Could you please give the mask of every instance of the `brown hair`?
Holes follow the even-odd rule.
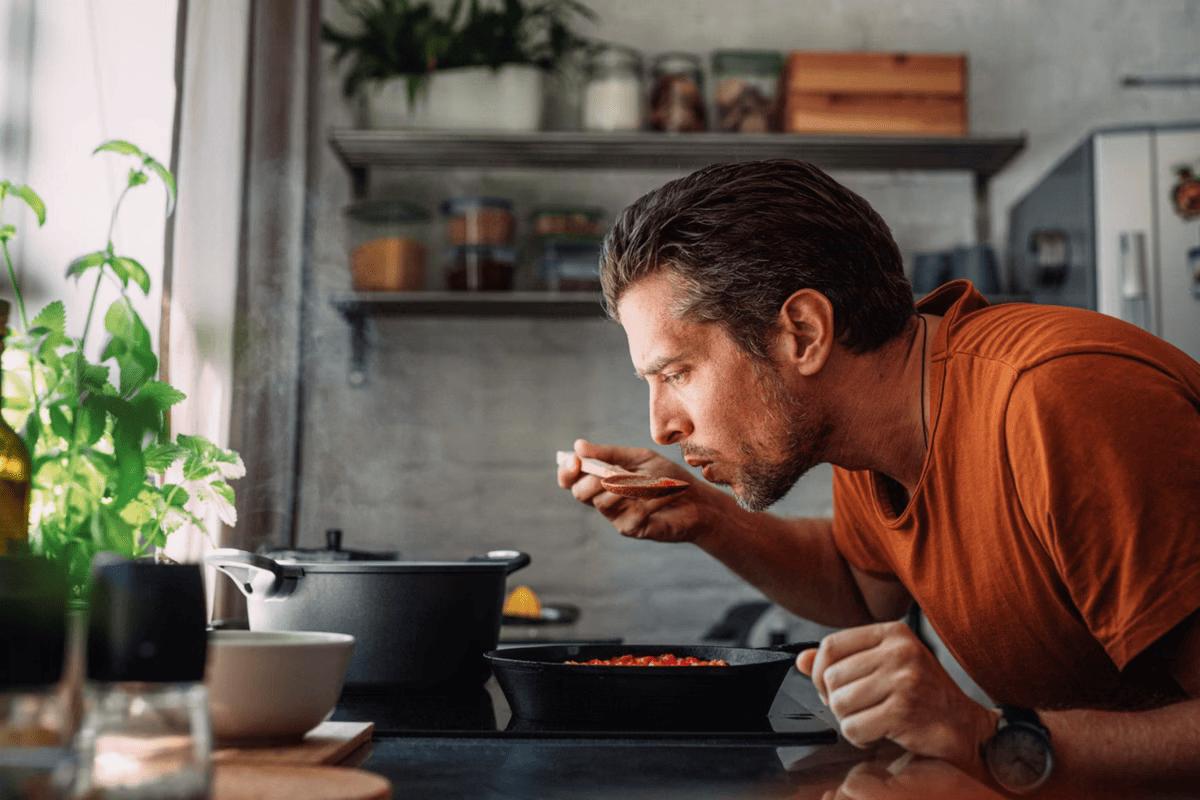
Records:
[[[767,338],[775,328],[782,303],[795,291],[808,288],[821,292],[832,303],[837,341],[854,352],[872,351],[900,332],[915,310],[911,287],[904,274],[899,250],[885,222],[863,199],[811,164],[793,160],[715,164],[670,182],[645,195],[624,210],[605,239],[600,274],[606,308],[614,320],[620,295],[633,283],[664,268],[681,281],[681,301],[673,311],[678,317],[721,324],[749,355],[767,360]]]

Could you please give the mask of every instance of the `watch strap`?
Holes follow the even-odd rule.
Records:
[[[1001,725],[1019,723],[1037,728],[1049,741],[1050,735],[1049,729],[1041,721],[1036,711],[1021,706],[1002,704],[998,706],[1002,717]]]

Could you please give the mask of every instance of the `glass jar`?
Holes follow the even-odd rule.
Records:
[[[513,289],[516,259],[513,249],[479,245],[467,245],[452,248],[448,251],[445,271],[447,288],[454,291],[508,291]]]
[[[597,237],[604,233],[604,210],[594,207],[548,206],[533,210],[530,216],[530,225],[533,235],[537,237],[563,235]]]
[[[430,215],[423,207],[398,200],[371,200],[350,204],[344,211],[348,221],[352,284],[356,291],[411,291],[424,289],[426,280],[426,244]]]
[[[602,240],[597,238],[590,239],[576,238],[551,238],[544,241],[540,273],[545,286],[550,291],[587,292],[600,290],[599,263],[602,251]]]
[[[72,787],[73,796],[117,800],[148,798],[207,798],[211,788],[211,731],[206,689],[203,684],[207,646],[205,593],[199,565],[123,561],[102,555],[94,561],[89,606],[87,677],[84,720],[76,739],[78,764]]]
[[[462,197],[446,200],[440,208],[446,221],[446,235],[448,244],[455,247],[487,245],[505,247],[511,247],[514,241],[515,225],[512,202],[506,199],[493,197]]]
[[[702,69],[699,57],[688,53],[665,53],[655,58],[652,69],[652,84],[650,104],[650,125],[657,130],[671,132],[696,132],[706,130]]]
[[[208,797],[210,785],[210,764],[211,736],[205,687],[198,683],[137,683],[92,684],[85,692],[85,720],[76,740],[79,763],[75,786],[77,795],[109,799],[146,797],[191,799]]]
[[[641,130],[643,123],[643,90],[642,83],[643,61],[640,53],[634,49],[617,45],[601,45],[590,51],[585,66],[586,79],[582,107],[582,129],[594,131],[628,131]]]
[[[714,126],[718,131],[760,133],[778,129],[778,87],[783,64],[783,56],[775,51],[745,50],[719,50],[712,54]]]

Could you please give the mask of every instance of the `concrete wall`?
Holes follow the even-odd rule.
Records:
[[[315,546],[328,526],[344,528],[349,546],[398,548],[413,556],[458,557],[497,546],[517,546],[534,554],[534,564],[519,576],[549,601],[572,601],[584,607],[583,633],[662,639],[696,636],[731,603],[756,593],[694,548],[623,540],[595,513],[578,505],[553,484],[553,452],[580,436],[631,444],[648,444],[645,386],[634,379],[620,328],[603,320],[451,319],[379,320],[373,327],[368,386],[348,386],[349,330],[328,304],[329,294],[349,287],[345,231],[339,208],[349,199],[349,179],[330,150],[324,151],[313,256],[312,326],[305,358],[305,403],[299,544]],[[994,184],[994,239],[1001,242],[1005,209],[1090,127],[1122,121],[1179,119],[1200,115],[1200,92],[1193,90],[1121,90],[1118,77],[1129,72],[1200,72],[1195,44],[1200,28],[1200,3],[1073,0],[990,3],[967,0],[868,2],[864,0],[690,0],[591,0],[602,19],[594,34],[653,53],[676,49],[704,52],[720,47],[966,51],[970,60],[970,126],[976,133],[1028,133],[1029,149]],[[417,174],[379,174],[372,190],[427,204],[459,194],[484,193],[514,197],[523,212],[537,202],[597,203],[612,213],[673,173],[455,171]],[[868,198],[891,224],[907,258],[916,250],[965,243],[972,237],[970,180],[963,175],[860,173],[837,176]],[[828,468],[819,468],[804,479],[778,509],[787,514],[827,515],[830,505]],[[331,71],[325,83],[321,129],[351,124],[352,114]],[[550,114],[561,125],[571,118],[571,104],[559,96]]]

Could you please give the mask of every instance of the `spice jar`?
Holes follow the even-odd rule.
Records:
[[[530,220],[533,236],[548,236],[563,235],[597,237],[603,234],[603,223],[604,213],[602,209],[592,207],[549,206],[536,209],[531,213]]]
[[[467,246],[490,245],[508,247],[513,244],[515,225],[512,203],[507,199],[491,197],[461,197],[447,200],[440,206],[447,223],[447,242],[453,246]]]
[[[447,255],[446,266],[446,281],[448,289],[458,291],[507,291],[513,288],[516,258],[513,249],[481,245],[467,245],[451,248]]]
[[[615,45],[601,45],[590,51],[585,66],[586,80],[582,105],[582,126],[584,130],[601,131],[628,131],[641,129],[643,120],[642,58],[639,52],[631,48]]]
[[[652,70],[652,83],[650,121],[651,127],[657,130],[672,132],[693,132],[706,130],[702,71],[700,59],[694,55],[686,53],[665,53],[655,59]]]
[[[736,50],[723,50],[713,52],[712,66],[714,93],[715,128],[722,131],[753,133],[767,132],[778,128],[777,92],[783,61],[781,54],[774,51]]]
[[[349,221],[352,283],[357,291],[411,291],[425,289],[426,241],[430,215],[426,210],[413,204],[397,200],[375,200],[355,203],[347,206],[344,212]]]

